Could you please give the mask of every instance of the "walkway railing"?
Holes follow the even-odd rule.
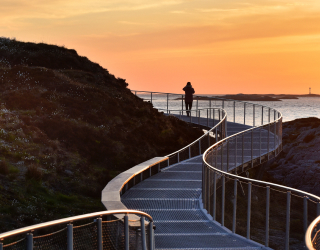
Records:
[[[318,216],[309,226],[305,236],[305,240],[307,248],[310,250],[319,250],[320,248],[320,216]],[[318,215],[320,212],[319,210]]]
[[[269,162],[282,151],[282,114],[276,110],[265,106],[242,101],[228,100],[217,97],[194,96],[195,117],[209,118],[209,115],[197,113],[203,106],[220,107],[228,113],[228,121],[244,125],[244,131],[225,138],[209,148],[203,155],[203,185],[202,196],[204,207],[213,218],[222,225],[230,229],[231,231],[275,249],[287,249],[291,247],[304,248],[304,236],[311,221],[320,214],[320,197],[296,189],[239,176],[243,172],[249,177],[249,169]],[[172,114],[171,108],[180,106],[179,117],[185,113],[183,95],[179,95],[167,93],[132,91],[137,95],[147,101],[152,102],[154,106],[161,109],[168,114]],[[311,242],[311,236],[305,240]],[[315,237],[320,239],[319,232]]]
[[[154,250],[154,243],[153,220],[151,216],[143,212],[135,210],[119,210],[117,211],[104,211],[52,221],[15,230],[0,234],[1,243],[0,244],[0,249],[25,249],[29,250],[36,249],[64,249],[68,250],[77,249],[95,250],[110,249],[133,249]],[[133,226],[129,220],[129,215],[139,215],[139,225]],[[115,219],[113,215],[119,215],[122,214],[122,218]]]

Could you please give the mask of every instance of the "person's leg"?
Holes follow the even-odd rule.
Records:
[[[187,116],[190,116],[190,111],[188,110],[192,109],[190,107],[190,102],[185,102],[186,108]]]

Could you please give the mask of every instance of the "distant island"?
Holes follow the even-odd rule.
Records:
[[[299,97],[320,97],[320,95],[314,94],[298,95],[278,94],[237,94],[235,95],[228,95],[218,96],[218,98],[230,99],[244,101],[281,101],[284,99],[299,99]],[[215,96],[206,96],[200,97],[199,95],[198,100],[207,100],[213,98],[217,97]],[[176,100],[181,100],[181,98],[177,98]]]

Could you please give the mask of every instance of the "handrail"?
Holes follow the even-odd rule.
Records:
[[[137,210],[111,210],[109,211],[104,211],[91,213],[82,215],[65,218],[47,222],[25,227],[0,234],[0,240],[3,240],[4,238],[23,233],[32,231],[59,224],[68,223],[80,220],[92,218],[102,217],[102,216],[118,214],[137,214],[143,216],[147,218],[152,222],[153,222],[153,218],[148,214],[144,212]]]
[[[319,233],[319,229],[316,227],[319,225],[320,221],[320,216],[318,216],[309,226],[307,230],[305,235],[305,239],[306,247],[310,250],[318,250],[319,248],[319,246],[317,244],[315,248],[314,245],[315,247],[314,241],[317,237]],[[313,238],[312,235],[315,230],[317,230]]]

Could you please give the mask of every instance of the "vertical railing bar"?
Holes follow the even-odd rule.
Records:
[[[222,204],[221,219],[221,226],[224,226],[225,212],[225,175],[222,175],[222,202],[221,206]]]
[[[67,225],[67,250],[73,250],[73,223],[72,225],[71,223]]]
[[[235,136],[235,164],[234,169],[235,167],[235,174],[237,174],[237,137],[239,136]]]
[[[223,143],[221,143],[221,169],[223,172]]]
[[[266,217],[265,234],[265,246],[268,247],[269,245],[269,227],[270,211],[270,186],[267,186],[266,189]]]
[[[145,218],[143,217],[140,218],[141,226],[141,240],[142,250],[147,250],[146,247],[146,238],[145,223]]]
[[[96,219],[97,227],[97,236],[98,250],[103,250],[103,244],[102,229],[102,218],[98,218]]]
[[[250,239],[251,220],[251,198],[252,188],[252,184],[250,181],[248,184],[248,192],[247,209],[247,236],[246,234],[247,239]]]
[[[168,111],[169,99],[169,94],[167,94],[167,113],[168,115]]]
[[[229,172],[229,140],[227,140],[227,172]]]
[[[188,147],[189,151],[189,160],[191,157],[191,147],[190,146]]]
[[[233,216],[232,231],[234,234],[236,231],[236,218],[237,202],[237,181],[239,180],[235,179],[234,182],[234,194],[233,209]]]
[[[255,103],[253,106],[253,127],[255,127]]]
[[[209,109],[207,109],[207,127],[209,127]]]
[[[289,245],[290,229],[290,214],[291,198],[291,192],[289,191],[287,191],[287,198],[286,215],[286,224],[285,241],[285,250],[289,250]]]
[[[177,156],[178,164],[180,161],[179,157],[180,158],[179,156],[180,152],[178,152]]]
[[[27,237],[26,249],[29,250],[33,250],[33,235],[32,233],[28,233],[26,239]],[[69,246],[69,244],[68,245],[68,250],[72,250],[72,246],[73,247],[72,245],[70,249]],[[69,243],[69,240],[68,242]]]
[[[261,113],[262,111],[261,116],[261,125],[265,124],[264,123],[264,118],[263,120],[264,115],[264,111],[263,108],[264,108],[262,105],[262,108]]]
[[[260,165],[262,161],[261,150],[261,129],[262,129],[260,126],[259,131],[259,161]]]
[[[129,219],[127,214],[125,214],[124,219],[124,226],[125,232],[124,230],[125,246],[125,250],[129,250],[129,235],[130,237],[129,232]]]
[[[253,128],[251,131],[251,167],[253,167]]]
[[[268,138],[267,143],[268,143],[267,147],[268,151],[267,149],[268,153],[267,151],[268,157],[268,161],[269,159],[270,145],[269,146],[270,142],[270,123],[268,123]]]
[[[242,173],[244,170],[244,132],[242,135]]]
[[[214,170],[213,183],[213,220],[216,220],[216,173]]]
[[[182,94],[182,116],[183,114],[183,109],[184,105],[183,104],[184,96]]]
[[[151,105],[153,101],[152,96],[152,92],[150,92],[150,93]]]
[[[234,120],[233,118],[234,122],[235,123],[236,116],[235,112],[236,102],[234,100],[234,113],[233,115],[234,117],[233,116]]]
[[[276,157],[276,122],[274,122],[274,153]]]
[[[308,226],[308,198],[305,196],[303,199],[303,221],[304,229],[304,233],[306,233]]]
[[[149,223],[149,250],[154,250],[154,234],[153,223],[151,220]]]
[[[246,104],[244,101],[244,126],[246,123]]]

